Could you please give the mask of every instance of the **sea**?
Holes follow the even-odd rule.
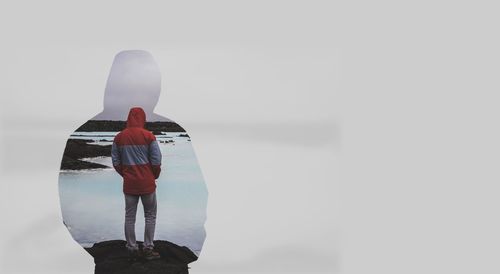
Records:
[[[162,132],[162,135],[156,135],[162,154],[162,171],[156,183],[157,207],[157,218],[155,234],[155,240],[165,240],[181,246],[186,246],[198,256],[201,251],[206,236],[204,225],[206,218],[206,212],[208,193],[204,179],[189,137],[177,132]],[[95,243],[110,240],[124,239],[124,227],[125,205],[122,178],[112,167],[111,157],[95,157],[80,159],[86,161],[104,164],[110,168],[100,169],[72,170],[61,170],[59,174],[59,191],[62,214],[64,223],[74,240],[84,247],[91,247]],[[95,145],[111,145],[114,137],[119,132],[74,132],[69,138],[93,140]],[[139,202],[136,221],[136,237],[138,241],[143,241],[144,217],[142,204]]]

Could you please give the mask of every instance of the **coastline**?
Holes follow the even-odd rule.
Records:
[[[111,155],[111,145],[100,145],[90,144],[94,141],[91,140],[79,139],[68,139],[66,145],[61,162],[60,170],[77,170],[94,169],[98,169],[111,168],[108,166],[104,165],[87,161],[81,160],[82,158],[86,158],[103,156],[110,157]]]
[[[118,132],[122,130],[126,127],[126,121],[110,120],[89,120],[81,126],[74,131],[77,132],[107,132],[114,131]],[[162,131],[167,132],[185,132],[184,128],[174,122],[156,121],[150,122],[146,121],[144,128],[152,132],[158,132]]]
[[[61,170],[77,170],[100,169],[113,168],[109,166],[84,160],[83,158],[102,157],[111,157],[111,146],[112,140],[106,139],[115,136],[110,132],[118,132],[122,130],[126,127],[126,121],[102,120],[89,120],[73,132],[72,136],[79,138],[69,138],[67,141],[60,167]],[[189,136],[181,126],[174,122],[156,121],[145,123],[145,129],[149,130],[156,136],[164,136],[166,132],[182,133],[178,137],[185,137],[189,138]],[[80,132],[101,132],[109,134],[96,135],[93,137],[101,137],[104,142],[109,144],[102,145],[93,140],[84,138],[89,136],[85,134],[77,134]],[[162,139],[157,140],[161,143],[173,143],[173,140]]]

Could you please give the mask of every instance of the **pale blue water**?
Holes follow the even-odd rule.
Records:
[[[198,256],[200,252],[205,238],[204,224],[206,219],[206,209],[208,192],[199,166],[190,141],[185,137],[177,137],[180,133],[167,133],[167,136],[157,136],[157,140],[174,140],[174,143],[160,143],[162,154],[162,172],[157,181],[157,192],[158,212],[155,236],[155,240],[166,240],[190,249]],[[61,171],[59,177],[59,185],[60,199],[63,219],[73,238],[84,247],[89,247],[98,242],[109,240],[124,239],[123,223],[124,219],[124,198],[122,188],[122,178],[115,172],[113,168],[81,171]],[[143,241],[144,222],[142,205],[139,203],[136,225],[137,240]],[[84,133],[78,132],[77,134],[86,134],[86,137],[73,137],[78,138],[99,140],[103,139],[112,140],[115,133]],[[100,157],[89,160],[111,166],[111,157]],[[105,141],[99,144],[106,145],[112,144]],[[97,135],[110,135],[105,138]]]

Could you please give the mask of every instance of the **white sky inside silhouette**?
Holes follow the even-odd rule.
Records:
[[[157,103],[161,92],[161,74],[158,66],[150,53],[142,50],[129,50],[118,53],[115,57],[109,74],[104,93],[104,110],[92,119],[99,120],[126,120],[130,108],[135,107],[142,107],[146,113],[146,117],[147,121],[169,120],[152,112]]]

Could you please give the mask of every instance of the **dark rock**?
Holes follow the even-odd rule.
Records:
[[[60,169],[63,170],[74,170],[91,169],[104,168],[108,168],[108,166],[96,163],[89,162],[71,158],[72,157],[64,156],[63,154],[63,160],[62,158]]]
[[[166,134],[162,133],[162,131],[154,130],[151,132],[155,135],[164,135]]]
[[[74,131],[77,132],[107,132],[111,131],[117,132],[123,130],[126,126],[126,121],[102,120],[89,120],[84,124]],[[155,132],[186,132],[181,126],[174,122],[165,122],[157,121],[155,122],[145,122],[145,128],[150,131]]]
[[[91,157],[106,156],[111,156],[111,145],[104,145],[106,146],[89,144],[93,140],[77,139],[68,139],[65,148],[64,155],[76,159]]]
[[[94,257],[95,265],[95,274],[161,274],[188,273],[188,264],[199,259],[188,247],[179,246],[167,241],[154,241],[156,251],[160,254],[161,258],[149,261],[142,258],[134,258],[129,255],[125,246],[126,242],[122,240],[115,240],[111,241],[107,241],[94,244],[91,248],[86,248],[87,252]],[[142,248],[142,242],[138,242],[141,248]]]
[[[111,145],[107,145],[105,146],[89,144],[93,140],[79,139],[68,139],[66,145],[61,163],[61,169],[66,170],[76,170],[96,168],[108,168],[108,166],[100,164],[79,160],[79,159],[83,158],[103,156],[111,156]]]

